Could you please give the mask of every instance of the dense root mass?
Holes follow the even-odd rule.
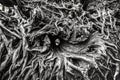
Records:
[[[0,80],[120,80],[120,0],[0,0],[1,5],[0,6]]]

